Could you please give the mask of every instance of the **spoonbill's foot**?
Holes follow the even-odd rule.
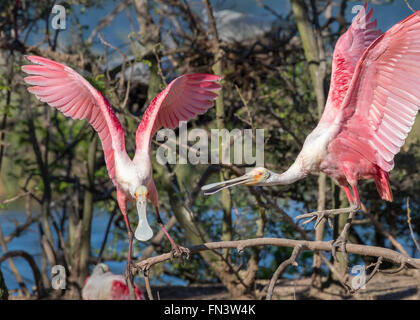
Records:
[[[188,248],[180,246],[174,243],[171,243],[172,248],[171,253],[171,261],[173,257],[179,257],[182,261],[184,257],[188,260],[190,257],[190,251]]]
[[[298,221],[305,219],[306,219],[302,224],[303,226],[315,220],[314,229],[316,229],[320,222],[321,223],[324,219],[329,222],[328,223],[331,229],[333,228],[333,224],[332,223],[331,218],[327,211],[319,211],[310,213],[300,215],[296,217]]]
[[[345,208],[334,209],[318,211],[304,214],[297,216],[296,218],[298,221],[306,219],[307,220],[303,221],[302,225],[305,225],[315,220],[315,222],[314,229],[315,229],[323,219],[327,220],[332,230],[333,228],[333,224],[331,220],[331,218],[337,215],[354,212],[358,210],[359,208],[360,207],[354,204],[349,207]]]
[[[342,253],[344,257],[345,261],[348,261],[348,253],[347,255],[346,247],[347,241],[343,235],[340,235],[337,239],[332,241],[332,255],[335,261],[339,261],[336,254],[337,252],[337,248],[340,248],[340,250]]]

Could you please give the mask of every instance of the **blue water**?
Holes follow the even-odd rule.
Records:
[[[7,244],[8,251],[19,250],[24,250],[33,256],[40,270],[42,267],[42,261],[39,231],[37,223],[33,223],[27,230]],[[92,223],[91,246],[93,255],[97,256],[103,241],[105,232],[109,218],[109,214],[99,210],[95,210]],[[22,225],[26,219],[25,213],[18,210],[13,211],[0,211],[0,227],[2,228],[4,236],[6,237],[15,230],[15,222]],[[128,240],[119,238],[115,233],[115,226],[112,222],[104,255],[113,251],[119,252],[128,250]],[[24,259],[18,257],[13,260],[23,279],[29,290],[34,284],[31,268]],[[7,261],[1,263],[1,269],[5,278],[6,284],[9,290],[17,289],[18,285]],[[164,275],[158,278],[154,277],[151,273],[151,281],[152,285],[164,284],[181,285],[187,284],[183,280]],[[124,274],[125,270],[125,261],[114,261],[110,260],[105,262],[110,268],[111,272],[118,274]],[[147,245],[134,240],[133,247],[133,256],[140,256],[142,251]],[[136,281],[139,285],[143,285],[143,277],[137,277]],[[4,254],[0,247],[0,257]]]

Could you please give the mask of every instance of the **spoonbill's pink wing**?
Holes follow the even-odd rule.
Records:
[[[136,135],[136,143],[137,151],[142,150],[149,150],[151,140],[157,130],[163,127],[173,129],[179,126],[179,121],[187,121],[199,114],[203,114],[214,105],[214,101],[217,97],[217,92],[222,87],[214,81],[220,81],[220,77],[212,74],[189,74],[178,77],[174,80],[157,96],[152,101],[146,111],[141,122],[138,127]]]
[[[87,279],[83,288],[82,293],[82,298],[85,300],[130,300],[129,290],[124,276],[120,275],[116,275],[110,272],[102,274],[98,275],[93,275]],[[140,289],[135,285],[135,290],[136,300],[145,300],[144,296]]]
[[[45,102],[61,111],[65,115],[74,119],[86,119],[98,133],[101,140],[105,156],[105,160],[109,175],[115,185],[115,173],[114,152],[125,152],[124,133],[120,123],[111,106],[104,96],[79,74],[69,67],[51,60],[37,56],[26,56],[28,60],[37,65],[26,65],[22,66],[22,70],[31,75],[25,78],[25,82],[33,86],[29,87],[28,91],[34,94],[40,101]]]
[[[393,27],[373,43],[365,52],[358,63],[351,85],[341,107],[340,116],[341,123],[339,133],[330,144],[339,147],[339,151],[335,150],[336,155],[341,157],[343,161],[362,156],[388,173],[393,167],[394,163],[393,158],[398,153],[411,129],[420,105],[420,10]]]
[[[367,12],[367,0],[363,6],[349,28],[338,40],[333,53],[332,70],[331,80],[329,94],[324,113],[321,121],[326,121],[330,122],[334,121],[343,100],[350,85],[357,63],[364,52],[372,43],[376,39],[383,33],[377,29],[377,23],[376,19],[372,21],[373,11],[373,7]]]
[[[125,277],[121,276],[117,276],[121,278],[122,279],[117,279],[112,281],[111,294],[112,300],[130,300],[129,289],[125,281]],[[135,291],[136,300],[145,300],[145,298],[143,294],[137,286],[136,284],[134,289]]]

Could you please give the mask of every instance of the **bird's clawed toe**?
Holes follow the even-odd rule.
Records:
[[[188,248],[184,247],[179,247],[180,251],[180,256],[182,259],[184,256],[186,260],[189,260],[190,259],[190,255],[191,251]]]
[[[331,229],[333,229],[333,225],[331,219],[332,218],[323,211],[318,211],[320,212],[314,212],[301,215],[297,216],[296,218],[298,221],[306,219],[306,220],[302,222],[303,226],[315,220],[314,229],[316,229],[319,224],[325,219],[328,223]]]
[[[189,249],[185,247],[174,244],[172,247],[171,254],[171,262],[174,257],[176,258],[180,258],[183,262],[185,257],[186,261],[190,259],[190,253],[191,253]]]

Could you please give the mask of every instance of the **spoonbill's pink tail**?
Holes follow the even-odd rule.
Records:
[[[378,169],[378,175],[375,179],[375,181],[379,195],[384,200],[392,202],[393,200],[393,196],[391,188],[389,182],[389,173],[379,168]]]

